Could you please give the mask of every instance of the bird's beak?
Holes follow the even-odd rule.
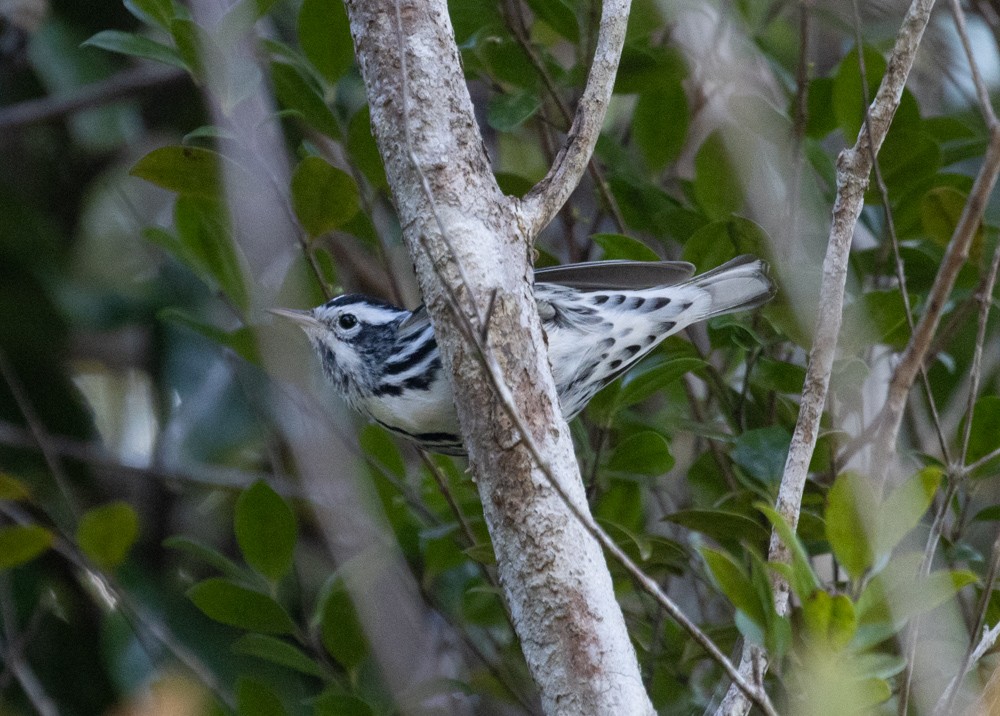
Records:
[[[320,324],[310,311],[291,309],[275,308],[277,309],[266,309],[271,313],[277,316],[288,319],[298,324],[304,328],[311,327],[315,327]]]

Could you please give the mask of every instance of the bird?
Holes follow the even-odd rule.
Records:
[[[770,300],[777,292],[766,263],[753,255],[742,255],[695,277],[693,264],[681,261],[651,261],[609,260],[580,263],[535,270],[534,296],[548,346],[548,353],[561,410],[567,422],[579,414],[599,390],[629,369],[668,337],[693,324],[716,316],[755,309]],[[451,384],[444,371],[433,327],[424,305],[410,311],[364,294],[342,294],[311,310],[271,309],[271,313],[294,322],[303,329],[320,360],[325,376],[351,407],[391,432],[428,451],[452,455],[465,455]]]

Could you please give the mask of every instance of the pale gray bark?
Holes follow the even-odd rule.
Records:
[[[600,547],[572,513],[550,478],[580,511],[588,509],[567,426],[561,416],[530,284],[532,240],[579,179],[578,158],[593,148],[611,90],[607,81],[597,82],[576,126],[587,139],[570,141],[568,166],[533,195],[542,199],[525,210],[500,192],[493,178],[474,116],[444,0],[348,0],[347,5],[358,60],[367,87],[373,129],[382,155],[407,243],[455,391],[458,413],[497,558],[499,575],[522,647],[547,713],[643,714],[652,712]],[[601,30],[600,71],[613,77],[627,16],[627,2],[607,4],[620,14]],[[545,459],[544,469],[523,446],[529,439]],[[495,391],[485,362],[510,390]],[[516,424],[521,423],[530,435],[523,440]]]

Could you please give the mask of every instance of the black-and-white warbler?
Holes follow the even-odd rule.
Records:
[[[752,309],[768,301],[776,293],[764,262],[747,254],[693,278],[694,266],[684,262],[600,261],[536,270],[534,292],[547,341],[550,361],[563,414],[568,421],[578,414],[598,391],[636,363],[669,336],[694,323],[715,316]],[[276,309],[271,312],[295,321],[303,328],[320,357],[324,372],[352,407],[391,431],[414,442],[426,450],[450,454],[464,454],[451,387],[444,374],[433,329],[423,306],[411,312],[363,295],[347,293],[309,311]]]

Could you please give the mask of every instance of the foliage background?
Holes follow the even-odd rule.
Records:
[[[327,390],[295,329],[272,324],[264,307],[314,305],[339,290],[359,290],[413,307],[418,301],[375,147],[342,7],[317,0],[178,4],[170,0],[23,2],[0,4],[0,148],[0,709],[13,713],[195,713],[236,710],[242,713],[535,712],[534,695],[498,591],[476,496],[460,461],[424,457],[348,414]],[[745,638],[766,646],[776,664],[771,693],[791,713],[845,713],[848,707],[929,714],[981,628],[998,622],[993,592],[1000,436],[997,322],[978,303],[998,241],[994,201],[953,294],[927,366],[929,392],[913,391],[899,448],[901,460],[885,493],[856,456],[881,404],[894,356],[910,335],[894,263],[894,234],[912,307],[919,315],[989,140],[950,13],[937,13],[879,162],[885,193],[873,183],[855,241],[840,355],[798,531],[802,552],[793,574],[799,600],[790,619],[774,614],[764,561],[771,523],[760,507],[774,502],[796,413],[832,200],[836,152],[856,137],[904,9],[901,3],[866,3],[857,17],[845,3],[658,3],[635,2],[613,104],[592,173],[539,243],[538,265],[602,258],[685,258],[704,270],[745,251],[770,258],[782,296],[759,315],[723,318],[678,339],[600,395],[573,428],[594,512],[604,526],[727,652]],[[451,14],[490,156],[504,191],[522,195],[547,169],[585,77],[599,5],[583,0],[490,3],[454,0]],[[650,694],[663,714],[710,709],[724,691],[721,670],[624,575],[611,565]],[[998,24],[991,3],[974,3],[969,16],[976,57],[988,80],[996,81]],[[971,705],[992,672],[989,654],[973,668],[955,708]],[[306,461],[291,445],[310,443]]]

